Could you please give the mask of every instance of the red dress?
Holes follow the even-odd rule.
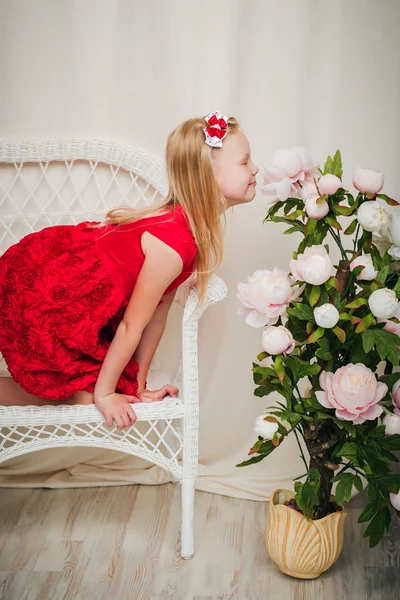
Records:
[[[183,261],[183,271],[166,290],[165,294],[171,292],[190,276],[194,269],[196,245],[183,209],[178,205],[174,210],[164,215],[142,219],[134,223],[117,226],[109,225],[98,228],[90,227],[91,222],[69,225],[52,226],[28,235],[7,250],[0,258],[0,348],[12,377],[26,391],[43,398],[57,400],[64,399],[81,390],[93,392],[103,360],[127,305],[144,261],[140,237],[146,231],[159,238],[179,253]],[[135,395],[137,391],[138,363],[132,358],[121,375],[117,387],[117,392]]]

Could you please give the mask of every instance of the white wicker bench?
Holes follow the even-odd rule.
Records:
[[[121,205],[148,205],[160,199],[167,193],[167,181],[162,161],[149,152],[102,140],[63,139],[50,141],[18,140],[0,140],[0,254],[24,236],[49,225],[72,224],[87,220],[101,220],[110,208]],[[197,330],[200,313],[197,308],[198,290],[185,284],[182,288],[186,291],[182,325],[182,354],[179,372],[176,381],[180,389],[180,397],[151,404],[134,404],[138,420],[134,427],[120,431],[115,427],[107,429],[101,414],[95,406],[84,406],[0,407],[0,463],[26,453],[56,447],[88,446],[117,450],[143,458],[169,471],[175,481],[182,483],[182,513],[181,554],[183,558],[191,558],[194,551],[193,527],[194,495],[198,458],[198,389]],[[222,279],[214,275],[210,279],[205,307],[223,299],[226,294],[226,287]],[[0,354],[0,373],[7,375],[6,364]]]

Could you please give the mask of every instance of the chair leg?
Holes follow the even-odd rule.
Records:
[[[194,553],[194,541],[193,524],[194,510],[195,488],[195,480],[191,479],[182,479],[182,517],[181,540],[181,554],[182,558],[187,560],[192,558]]]

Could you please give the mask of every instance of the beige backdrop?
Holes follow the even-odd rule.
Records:
[[[0,137],[41,137],[82,136],[105,137],[140,146],[162,155],[168,132],[182,120],[217,110],[237,117],[248,135],[256,164],[263,168],[277,148],[304,144],[319,161],[340,147],[343,155],[346,185],[350,185],[352,171],[357,164],[383,169],[386,179],[385,192],[399,198],[398,167],[400,156],[400,77],[400,0],[280,0],[228,0],[222,1],[136,0],[1,0],[0,5]],[[259,193],[252,205],[239,207],[227,218],[226,259],[219,273],[229,285],[229,295],[225,302],[212,308],[202,319],[200,337],[201,408],[199,489],[257,500],[266,499],[275,487],[291,485],[291,478],[304,472],[292,438],[263,462],[246,469],[237,469],[234,464],[244,459],[255,438],[252,429],[255,416],[262,413],[267,401],[253,397],[251,363],[260,349],[260,330],[250,329],[237,315],[236,283],[259,268],[287,267],[296,241],[293,236],[283,236],[279,224],[261,225],[266,210],[263,196]],[[156,483],[168,480],[168,475],[140,461],[115,453],[80,449],[41,452],[14,461],[0,469],[1,485],[93,485],[135,482]],[[177,356],[177,315],[173,315],[159,353],[160,364],[172,373]]]

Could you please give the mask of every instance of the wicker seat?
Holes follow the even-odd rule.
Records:
[[[73,224],[87,220],[101,220],[110,208],[121,205],[140,206],[149,205],[161,199],[167,192],[167,181],[162,161],[147,151],[135,149],[126,145],[99,140],[62,139],[52,141],[0,140],[0,253],[29,233],[50,225]],[[180,397],[150,404],[134,404],[138,420],[134,427],[120,431],[115,427],[107,428],[97,406],[71,406],[61,405],[17,407],[0,407],[0,463],[23,454],[47,448],[88,446],[117,450],[146,459],[170,472],[175,480],[182,484],[182,510],[181,553],[184,558],[191,558],[194,551],[193,528],[194,496],[198,457],[198,384],[197,337],[198,321],[201,315],[198,305],[198,290],[187,281],[181,289],[184,306],[182,321],[182,352],[180,368],[176,381],[180,389]],[[223,299],[226,294],[226,287],[222,279],[214,275],[210,279],[204,308]],[[0,373],[7,375],[5,363],[0,354]]]

